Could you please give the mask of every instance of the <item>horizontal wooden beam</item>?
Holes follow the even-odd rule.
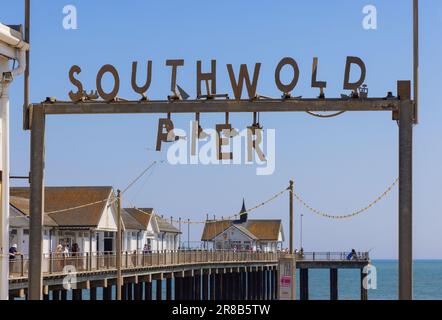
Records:
[[[31,107],[43,107],[45,115],[82,114],[119,114],[142,113],[194,113],[198,112],[203,113],[246,112],[303,112],[307,111],[320,112],[353,111],[394,111],[399,110],[400,100],[396,99],[372,98],[367,99],[273,99],[251,100],[191,100],[169,101],[125,101],[107,102],[103,101],[83,102],[74,103],[72,102],[46,102],[39,104],[31,104]]]

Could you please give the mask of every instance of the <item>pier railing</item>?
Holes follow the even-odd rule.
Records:
[[[155,267],[179,265],[186,264],[226,262],[242,262],[265,261],[273,262],[278,260],[282,252],[261,252],[239,251],[217,250],[178,250],[174,251],[162,251],[142,252],[138,251],[130,252],[123,252],[121,261],[123,269],[128,269],[148,267]],[[116,252],[81,252],[64,256],[60,254],[44,254],[42,268],[44,274],[49,274],[75,272],[98,271],[116,268]],[[28,258],[24,256],[18,256],[10,262],[10,277],[20,277],[27,276],[28,270]]]
[[[268,252],[223,250],[182,250],[168,251],[153,251],[149,252],[137,251],[130,252],[126,251],[122,253],[122,269],[130,269],[148,267],[158,267],[188,264],[207,263],[240,262],[250,262],[259,261],[274,262],[278,261],[279,257],[287,252],[280,251]],[[74,272],[83,272],[104,271],[116,268],[116,252],[79,252],[66,255],[56,253],[44,254],[42,268],[44,274],[47,275]],[[297,260],[320,261],[367,260],[369,259],[367,252],[360,252],[353,256],[349,260],[349,252],[307,252],[301,253],[296,253]],[[29,260],[27,256],[20,255],[9,261],[10,275],[11,278],[18,277],[26,277],[28,273]]]
[[[365,261],[369,260],[369,252],[356,252],[354,255],[350,252],[296,252],[297,260],[320,261],[337,261],[354,260],[358,260]]]

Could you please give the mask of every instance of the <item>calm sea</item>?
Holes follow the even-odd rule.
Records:
[[[442,260],[417,260],[413,262],[414,272],[414,299],[424,300],[431,299],[442,300]],[[397,299],[398,283],[398,264],[397,260],[373,260],[372,263],[376,268],[377,280],[377,288],[368,290],[369,300],[384,300]],[[359,287],[360,275],[359,270],[338,270],[338,291],[339,299],[345,300],[360,299],[360,285]],[[329,299],[329,270],[313,269],[309,271],[309,289],[310,299]],[[298,288],[298,298],[299,296],[299,286]]]
[[[426,300],[427,299],[433,299],[442,300],[442,260],[416,260],[414,263],[414,299]],[[377,284],[377,288],[369,290],[368,295],[370,300],[382,300],[397,299],[397,286],[398,273],[396,260],[375,260],[371,262],[376,268]],[[338,271],[338,294],[340,300],[356,300],[360,299],[360,270],[347,270],[343,269]],[[329,270],[311,269],[309,272],[309,294],[311,300],[329,300]],[[89,299],[89,294],[87,290],[83,290],[83,299]],[[155,287],[153,284],[153,300],[156,296]],[[97,290],[97,295],[101,298],[101,290]],[[165,282],[163,285],[164,290],[163,297],[165,297]],[[298,282],[298,298],[299,296],[299,280]],[[72,298],[69,291],[68,299]]]

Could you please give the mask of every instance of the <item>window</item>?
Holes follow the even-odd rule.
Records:
[[[24,235],[29,235],[29,229],[24,229],[23,232]]]
[[[13,235],[17,235],[17,229],[11,229],[10,234]]]
[[[113,238],[114,236],[113,232],[104,232],[104,238]]]

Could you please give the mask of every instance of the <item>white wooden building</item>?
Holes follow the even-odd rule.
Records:
[[[122,217],[125,228],[125,233],[123,239],[123,247],[125,251],[144,250],[145,246],[148,251],[177,250],[178,248],[178,240],[179,230],[172,224],[155,213],[152,208],[125,208]]]
[[[67,245],[71,248],[74,243],[78,244],[79,252],[102,252],[115,250],[115,234],[117,230],[117,217],[113,191],[112,187],[45,187],[45,207],[43,241],[43,253],[47,254],[55,251],[58,244]],[[24,254],[28,254],[29,216],[29,188],[11,188],[10,209],[10,245],[17,243],[19,251]],[[84,206],[84,204],[96,203],[92,205]]]
[[[205,224],[201,239],[204,243],[205,248],[237,250],[265,251],[266,252],[280,250],[284,241],[284,234],[281,220],[259,219],[248,219],[247,212],[244,201],[238,220],[215,220],[217,221],[208,220]]]
[[[68,246],[72,250],[72,245],[77,244],[81,253],[101,253],[112,252],[116,250],[117,214],[113,188],[109,186],[102,187],[45,187],[45,209],[43,235],[43,254],[48,255],[55,252],[57,245]],[[170,223],[156,214],[152,208],[128,208],[122,210],[123,240],[122,249],[129,252],[142,251],[146,247],[148,251],[167,250],[177,250],[179,230]],[[10,209],[10,235],[9,240],[10,246],[17,244],[19,252],[27,257],[29,248],[29,188],[18,187],[11,188]]]

